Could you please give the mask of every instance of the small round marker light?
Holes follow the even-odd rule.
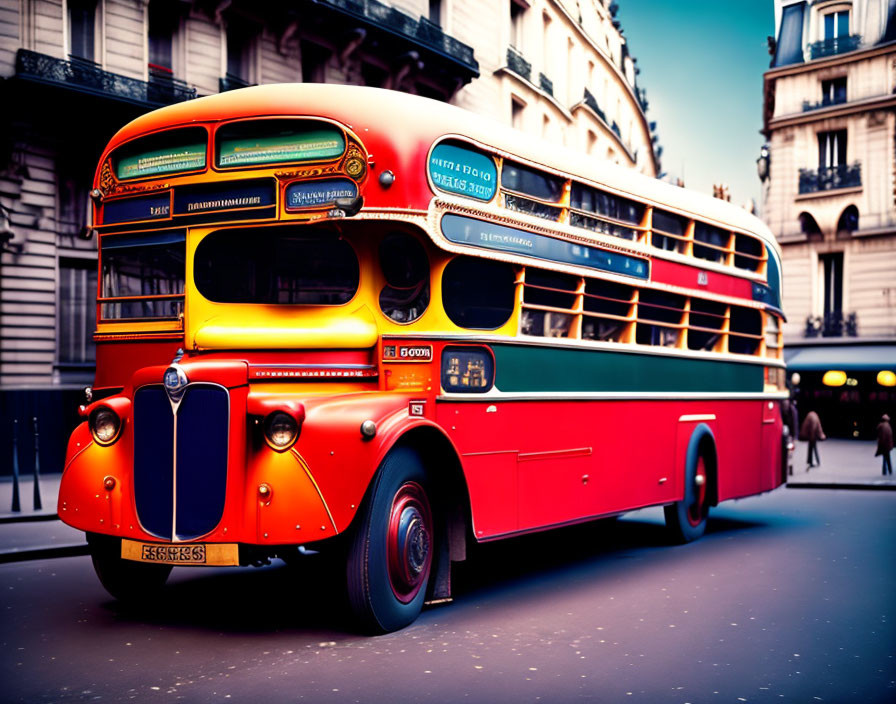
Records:
[[[360,427],[360,431],[363,438],[369,440],[376,436],[377,428],[376,423],[372,420],[368,419],[363,422]]]
[[[269,501],[272,496],[272,489],[269,484],[263,483],[258,486],[258,493],[260,498],[264,501]]]
[[[103,486],[106,491],[112,491],[116,485],[116,481],[114,477],[110,476],[106,476],[103,480]]]
[[[290,447],[297,439],[299,432],[299,428],[295,419],[290,415],[282,411],[275,411],[269,414],[265,420],[264,432],[268,444],[274,449],[278,451],[284,451]]]

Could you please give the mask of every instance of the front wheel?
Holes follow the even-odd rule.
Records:
[[[87,539],[95,571],[104,588],[119,601],[132,604],[145,603],[157,595],[164,585],[172,569],[170,565],[148,564],[121,559],[121,539],[110,536],[88,533]]]
[[[412,623],[421,611],[432,569],[433,550],[435,545],[433,514],[428,497],[426,472],[418,455],[410,449],[398,448],[390,453],[379,468],[371,494],[366,501],[352,539],[347,560],[347,578],[349,602],[354,613],[368,631],[379,633],[395,631]]]
[[[666,526],[673,541],[680,543],[690,542],[704,535],[709,508],[708,476],[704,457],[700,454],[694,463],[688,467],[685,482],[685,492],[683,500],[664,508]]]

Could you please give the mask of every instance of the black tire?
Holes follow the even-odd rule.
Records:
[[[95,571],[104,588],[115,598],[123,603],[134,604],[146,604],[156,597],[164,585],[172,569],[171,565],[162,565],[148,564],[121,559],[121,539],[111,536],[88,533],[87,539]]]
[[[353,612],[367,633],[386,633],[400,629],[412,623],[421,611],[432,572],[435,543],[433,513],[429,502],[427,476],[420,457],[409,448],[396,448],[384,459],[377,472],[371,492],[363,507],[348,549],[347,563],[347,582],[349,602]]]
[[[706,461],[703,455],[698,454],[696,460],[688,463],[685,480],[685,492],[683,500],[664,507],[665,522],[671,541],[678,543],[686,543],[696,540],[704,534],[710,505],[709,478]]]

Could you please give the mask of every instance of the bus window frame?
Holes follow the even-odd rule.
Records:
[[[208,169],[215,173],[224,174],[240,171],[281,168],[288,167],[301,168],[318,164],[337,163],[346,157],[352,142],[360,146],[362,143],[360,139],[335,120],[320,116],[288,115],[264,115],[245,118],[238,118],[222,121],[214,125],[210,131],[210,147],[208,155]],[[342,152],[338,156],[324,159],[273,161],[260,164],[243,164],[221,167],[217,166],[218,138],[218,131],[234,124],[244,124],[259,121],[272,121],[280,122],[299,121],[325,123],[337,129],[343,136],[344,146]],[[367,156],[366,149],[361,148],[362,153]],[[328,176],[336,176],[342,174],[332,174]],[[285,188],[281,182],[281,191]],[[326,176],[321,173],[320,178]],[[353,179],[356,183],[360,181]]]
[[[182,123],[174,126],[169,126],[137,135],[117,145],[106,153],[105,157],[101,162],[102,166],[108,164],[110,172],[116,184],[139,184],[149,181],[207,173],[211,168],[212,132],[208,124],[200,123]],[[206,136],[205,164],[202,168],[192,169],[188,171],[171,171],[142,177],[122,179],[117,176],[114,156],[118,151],[139,140],[154,137],[158,135],[183,129],[197,129],[204,129]],[[121,196],[132,195],[128,193],[122,193]]]

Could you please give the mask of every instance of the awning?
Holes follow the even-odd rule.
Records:
[[[785,349],[785,358],[788,372],[798,372],[838,370],[845,371],[867,371],[876,372],[887,369],[896,371],[896,341],[892,344],[846,345],[837,345],[799,348],[791,350]]]

